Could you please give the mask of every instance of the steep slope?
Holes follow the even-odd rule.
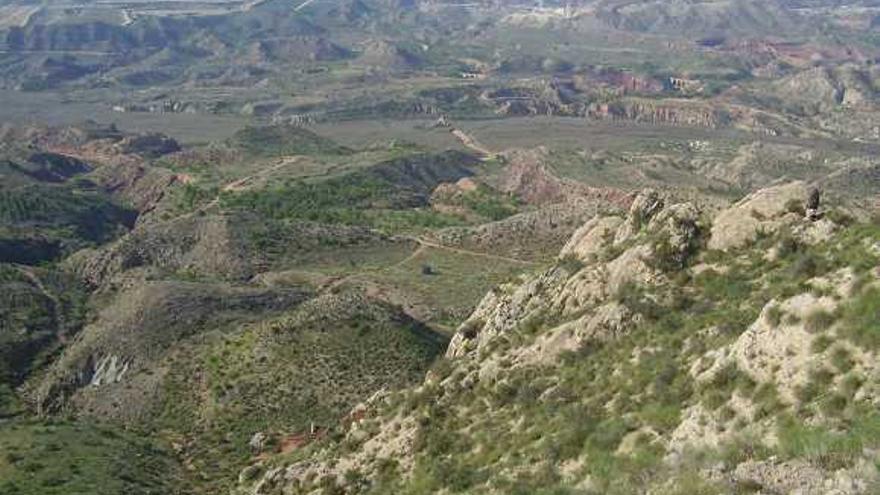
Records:
[[[539,493],[875,493],[880,479],[873,464],[879,445],[875,365],[878,225],[853,223],[836,210],[826,210],[823,220],[803,217],[804,183],[776,186],[749,196],[711,220],[689,203],[666,205],[661,196],[650,191],[638,196],[627,216],[596,217],[577,230],[553,267],[491,291],[451,341],[446,357],[416,389],[376,398],[357,409],[360,420],[339,428],[340,437],[261,464],[262,476],[241,481],[240,493]]]
[[[33,372],[46,364],[56,350],[79,330],[83,324],[85,297],[83,289],[72,277],[57,270],[0,264],[0,418],[21,412],[21,405],[13,393],[14,388],[18,386]]]

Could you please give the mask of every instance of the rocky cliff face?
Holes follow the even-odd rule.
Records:
[[[662,100],[658,101],[635,99],[623,99],[610,104],[597,104],[590,107],[587,114],[593,117],[601,119],[633,121],[643,123],[714,128],[723,127],[729,125],[731,120],[730,114],[721,108],[699,102],[691,102],[680,100]]]
[[[492,493],[552,489],[594,493],[832,493],[843,494],[874,493],[880,478],[871,463],[880,446],[876,415],[875,329],[878,251],[877,225],[835,223],[844,216],[825,209],[825,219],[806,218],[797,206],[807,198],[804,183],[793,183],[759,191],[711,218],[690,203],[670,204],[658,193],[647,190],[637,197],[626,215],[595,217],[576,230],[553,266],[492,290],[457,331],[443,359],[419,387],[400,393],[379,395],[356,409],[354,421],[340,428],[340,440],[315,443],[289,457],[262,459],[243,474],[238,492],[250,494],[297,493],[428,493]]]
[[[499,189],[503,192],[514,196],[527,204],[544,205],[576,200],[594,201],[604,203],[611,207],[627,209],[630,205],[634,197],[628,192],[608,187],[592,187],[577,181],[558,177],[552,169],[553,160],[548,150],[542,146],[537,148],[525,150],[521,149],[508,151],[501,155],[507,165],[500,179]]]

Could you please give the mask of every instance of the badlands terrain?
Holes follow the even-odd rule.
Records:
[[[880,75],[880,2],[869,0],[616,0],[452,2],[434,0],[0,1],[0,495],[541,494],[880,494]]]

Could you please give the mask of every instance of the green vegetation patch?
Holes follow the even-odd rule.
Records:
[[[851,340],[858,345],[876,351],[880,346],[880,289],[872,287],[863,291],[853,300],[843,308],[842,324],[839,331],[841,335]]]
[[[115,203],[101,193],[77,189],[73,187],[38,184],[31,184],[19,187],[9,188],[0,187],[0,260],[31,264],[52,259],[63,252],[68,252],[80,247],[92,246],[112,240],[132,226],[137,213]],[[55,249],[39,246],[48,244],[58,245]],[[31,250],[45,251],[37,256]]]
[[[516,198],[502,194],[495,191],[487,186],[481,184],[475,190],[465,192],[459,197],[454,199],[452,203],[486,219],[492,221],[497,221],[511,216],[519,212],[520,206]]]
[[[221,195],[223,207],[253,212],[264,218],[278,220],[296,219],[329,224],[364,225],[391,231],[446,227],[465,224],[464,220],[456,216],[432,211],[426,208],[430,192],[442,182],[453,182],[472,173],[467,167],[476,163],[474,158],[458,151],[405,157],[378,164],[365,170],[316,182],[301,181],[265,190]]]
[[[313,132],[301,127],[288,125],[275,125],[259,127],[248,127],[237,132],[231,140],[230,145],[242,149],[247,153],[254,156],[317,155],[349,154],[351,150]]]
[[[34,185],[26,187],[0,190],[0,223],[8,225],[21,225],[54,228],[69,228],[77,235],[89,241],[101,242],[111,237],[114,233],[114,226],[121,224],[130,224],[133,220],[133,214],[115,205],[105,197],[99,194],[62,187],[53,187]]]
[[[95,494],[118,495],[164,495],[174,492],[174,483],[179,480],[178,467],[168,451],[153,442],[133,434],[108,427],[66,422],[13,422],[0,424],[0,493],[7,495],[91,495]]]
[[[870,407],[860,406],[855,409],[847,420],[846,427],[839,430],[832,429],[826,426],[810,426],[792,417],[781,421],[778,429],[779,451],[785,459],[803,459],[814,463],[826,470],[833,471],[851,466],[855,460],[861,457],[864,449],[880,447],[880,415]]]

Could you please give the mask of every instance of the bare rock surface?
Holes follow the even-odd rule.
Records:
[[[807,197],[807,188],[804,182],[794,182],[760,190],[744,198],[728,209],[721,212],[714,220],[708,245],[710,249],[728,250],[742,247],[755,240],[760,233],[765,232],[769,233],[778,230],[781,226],[794,223],[800,220],[800,216],[792,212],[792,207],[801,206]]]

